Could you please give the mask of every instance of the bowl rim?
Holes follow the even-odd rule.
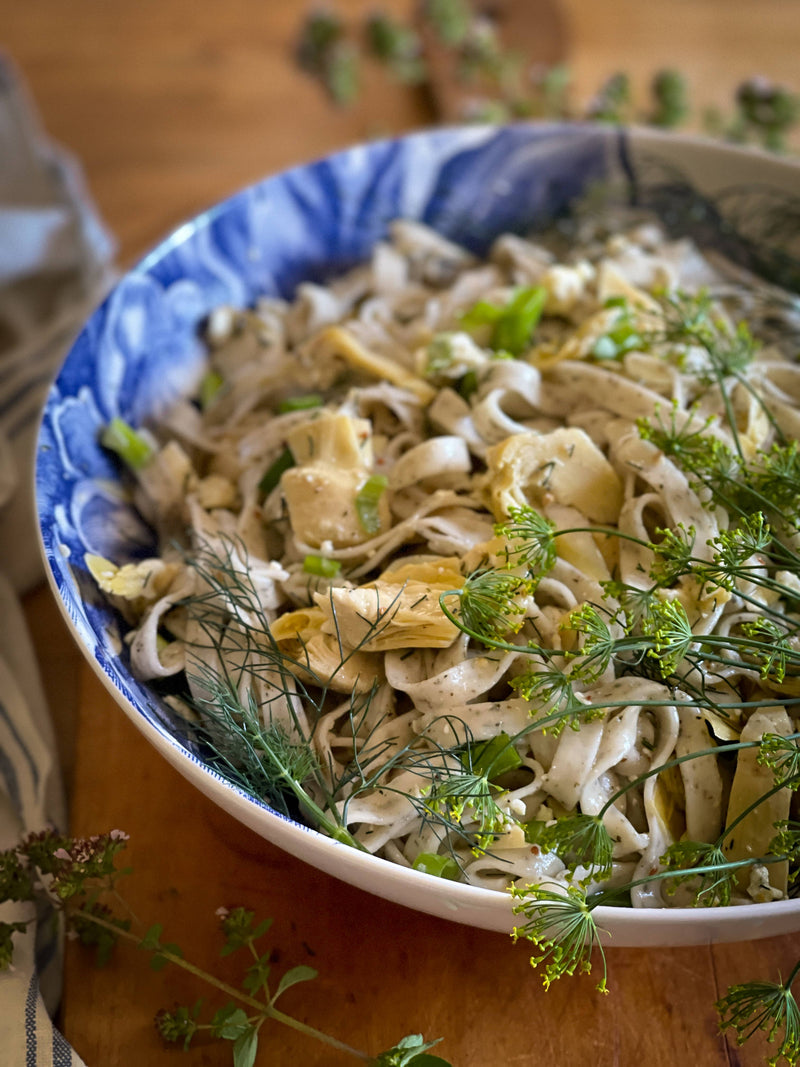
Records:
[[[436,137],[464,136],[465,126],[451,125],[419,129],[369,142],[354,142],[330,152],[289,165],[236,189],[198,213],[179,222],[128,267],[123,268],[112,286],[90,313],[59,366],[40,415],[36,436],[36,453],[32,474],[38,542],[47,581],[71,635],[109,695],[150,743],[182,776],[229,814],[283,850],[297,856],[292,846],[300,834],[308,846],[299,858],[331,876],[416,910],[470,924],[472,919],[459,917],[459,909],[477,909],[494,918],[487,929],[510,930],[513,924],[510,896],[498,890],[441,879],[350,847],[280,813],[233,784],[189,751],[178,739],[144,715],[114,681],[91,648],[82,639],[57,580],[51,557],[60,550],[51,542],[43,525],[39,489],[39,450],[43,421],[53,399],[55,387],[79,339],[116,294],[127,276],[149,273],[164,257],[230,211],[235,201],[273,180],[293,176],[320,163],[344,157],[350,153]],[[774,920],[794,915],[800,928],[800,897],[757,904],[741,904],[718,907],[621,908],[602,905],[594,909],[601,932],[608,928],[658,928],[665,939],[648,939],[646,944],[670,944],[668,931],[688,925],[712,924],[721,933],[712,940],[739,940],[732,935],[743,922],[758,919],[766,933],[750,933],[747,938],[775,935]],[[748,158],[771,171],[800,176],[800,161],[768,152],[755,146],[730,144],[692,133],[677,133],[634,124],[615,128],[607,136],[627,136],[640,146],[680,145],[693,152],[738,159]],[[544,122],[532,120],[512,124],[544,131],[597,132],[596,122]],[[508,128],[509,124],[497,123],[474,127],[487,138]],[[382,889],[363,886],[359,878],[364,873]],[[400,898],[430,898],[431,908]],[[260,828],[264,821],[271,829],[268,835]],[[408,889],[407,893],[394,892],[395,887]],[[602,939],[606,946],[613,946],[613,940]]]

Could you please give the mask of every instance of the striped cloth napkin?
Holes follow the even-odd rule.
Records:
[[[52,827],[67,828],[55,741],[33,651],[17,595],[43,580],[32,487],[33,452],[39,414],[52,376],[86,315],[110,284],[113,245],[87,197],[75,162],[46,139],[11,62],[0,54],[0,548],[0,852],[13,847],[22,835]],[[32,903],[0,902],[0,921],[10,923],[35,919],[24,933],[14,933],[14,969],[0,972],[0,1067],[81,1067],[82,1062],[50,1021],[60,999],[61,943],[46,915],[37,915]]]

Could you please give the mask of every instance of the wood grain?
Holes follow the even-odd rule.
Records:
[[[307,961],[321,971],[316,981],[287,993],[285,1008],[356,1046],[376,1052],[412,1029],[445,1038],[440,1051],[459,1067],[596,1064],[600,1067],[760,1064],[764,1046],[735,1050],[717,1034],[713,1002],[731,982],[786,973],[800,952],[800,937],[694,949],[609,951],[609,997],[599,996],[589,978],[558,982],[545,994],[522,944],[392,906],[318,872],[256,837],[201,796],[153,751],[122,714],[75,650],[47,590],[39,590],[26,604],[71,781],[72,825],[78,834],[121,827],[129,832],[132,875],[125,893],[144,924],[157,920],[197,963],[233,975],[232,961],[219,964],[214,912],[221,905],[242,904],[274,919],[275,969]],[[367,71],[365,101],[354,111],[336,110],[288,60],[305,4],[270,0],[144,0],[126,5],[97,0],[33,0],[25,5],[3,5],[3,44],[27,76],[49,132],[81,157],[94,198],[119,242],[120,263],[130,262],[180,221],[263,174],[369,136],[430,123],[434,117],[421,94],[390,91],[380,71]],[[658,67],[677,64],[688,73],[698,105],[726,102],[738,80],[756,72],[791,82],[800,50],[800,18],[795,0],[665,0],[657,5],[631,0],[563,0],[567,54],[579,94],[586,99],[608,74],[624,68],[641,87]],[[153,975],[142,952],[126,949],[102,972],[78,951],[68,953],[62,1026],[90,1067],[173,1067],[179,1059],[159,1043],[150,1021],[158,1009],[205,994],[194,981],[171,969]],[[298,1035],[275,1028],[264,1036],[259,1064],[318,1067],[354,1062]],[[206,1043],[185,1062],[213,1066],[230,1063],[230,1048]],[[369,0],[349,0],[338,5],[351,18],[371,7]],[[399,0],[382,6],[407,13],[409,4]]]

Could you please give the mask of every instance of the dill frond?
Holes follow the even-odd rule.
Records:
[[[775,443],[768,453],[762,455],[749,471],[749,480],[755,491],[771,502],[774,508],[782,517],[796,523],[800,506],[800,446],[795,439],[786,443]]]
[[[561,630],[571,630],[583,636],[581,651],[568,653],[569,658],[573,660],[571,675],[574,679],[586,682],[596,681],[606,671],[618,649],[618,641],[596,607],[591,604],[584,604],[579,609],[572,611],[561,625]]]
[[[675,872],[686,871],[683,875],[677,873],[666,881],[666,892],[672,894],[677,891],[678,886],[689,883],[695,883],[694,898],[697,904],[707,906],[727,906],[730,902],[738,871],[738,867],[732,867],[719,842],[711,843],[691,841],[681,841],[672,843],[660,860],[666,871]]]
[[[511,679],[510,686],[524,699],[533,705],[531,712],[535,715],[538,726],[545,732],[558,736],[566,725],[577,731],[582,724],[604,715],[604,709],[594,709],[589,701],[580,695],[574,687],[572,675],[552,664],[548,664],[525,672]]]
[[[502,640],[510,634],[516,633],[521,627],[526,608],[516,599],[528,594],[532,590],[529,582],[512,573],[491,569],[475,571],[467,577],[461,590],[453,591],[460,597],[460,622],[464,630],[485,643]]]
[[[515,915],[523,915],[526,921],[514,929],[512,936],[515,941],[521,938],[529,940],[540,952],[529,959],[534,969],[543,966],[543,983],[546,990],[556,980],[564,976],[572,976],[576,972],[590,974],[592,969],[591,955],[593,947],[599,948],[604,973],[596,987],[599,992],[607,993],[607,970],[605,957],[592,911],[594,907],[582,890],[574,886],[552,890],[541,884],[519,889],[511,887],[512,898],[519,902],[512,907]]]
[[[642,620],[642,631],[653,640],[653,646],[647,650],[647,655],[657,660],[662,676],[666,678],[673,674],[690,649],[696,639],[684,607],[678,600],[653,601],[649,612]]]
[[[782,1062],[789,1067],[794,1067],[800,1058],[800,1010],[790,988],[800,968],[798,963],[785,982],[756,981],[730,986],[726,994],[715,1004],[720,1018],[720,1033],[731,1029],[735,1031],[737,1045],[741,1046],[758,1031],[764,1032],[767,1042],[777,1046],[774,1052],[767,1060],[768,1067],[777,1067]]]
[[[800,785],[800,749],[797,745],[795,738],[788,738],[778,734],[770,733],[765,733],[761,739],[757,761],[760,765],[769,767],[773,772],[775,784],[796,791]]]
[[[757,665],[759,665],[762,679],[772,678],[778,684],[784,681],[788,661],[796,660],[796,651],[792,646],[786,631],[771,619],[764,617],[742,624],[741,629],[746,638],[750,638],[753,644],[744,646],[744,652],[752,656]]]
[[[790,819],[780,820],[773,825],[777,833],[768,846],[768,853],[778,856],[784,856],[794,867],[793,875],[795,880],[799,873],[796,868],[800,855],[800,822]]]
[[[585,885],[592,881],[609,878],[612,869],[613,841],[600,816],[579,813],[561,818],[550,824],[546,824],[539,833],[537,841],[543,850],[556,853],[565,864],[570,875],[574,875],[578,866],[586,867],[589,872],[581,883]]]
[[[530,506],[509,509],[509,521],[495,525],[494,530],[495,534],[506,539],[505,557],[509,566],[526,566],[531,577],[539,577],[553,568],[557,557],[555,541],[556,526]]]
[[[492,783],[486,775],[464,769],[437,780],[424,798],[425,807],[434,815],[446,814],[450,822],[463,824],[465,818],[476,823],[475,833],[478,849],[484,852],[496,835],[507,830],[511,820],[499,805],[498,800],[504,791]]]
[[[671,588],[681,576],[690,572],[692,568],[694,543],[696,538],[696,528],[692,526],[685,528],[682,524],[674,529],[658,529],[656,533],[660,540],[649,545],[654,557],[649,574],[651,579],[658,586]]]
[[[198,665],[198,673],[191,678],[208,695],[195,698],[195,703],[202,716],[219,726],[210,744],[218,760],[227,770],[227,776],[246,791],[253,791],[285,814],[290,814],[286,801],[288,794],[296,795],[296,783],[305,782],[317,768],[315,757],[309,746],[290,738],[285,729],[275,724],[265,725],[252,692],[248,691],[245,700],[231,681],[204,665]]]

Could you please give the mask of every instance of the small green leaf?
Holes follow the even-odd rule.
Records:
[[[278,408],[278,413],[281,414],[304,410],[314,409],[323,405],[324,399],[321,394],[315,394],[306,395],[287,398],[279,403]]]
[[[258,1031],[254,1026],[250,1026],[237,1037],[233,1049],[233,1067],[252,1067],[255,1062],[258,1046]]]
[[[144,934],[140,943],[140,947],[146,950],[153,951],[157,950],[161,947],[160,938],[163,928],[162,924],[156,923],[151,926]]]
[[[0,972],[11,968],[14,953],[13,934],[25,932],[28,924],[25,922],[0,922]]]
[[[518,768],[522,765],[522,760],[507,733],[502,732],[496,736],[486,741],[471,746],[469,757],[461,757],[466,766],[471,760],[471,769],[476,774],[488,777],[489,781],[494,781],[505,773]]]
[[[428,1054],[428,1050],[438,1043],[441,1039],[427,1042],[421,1034],[413,1034],[402,1038],[396,1046],[380,1054],[372,1063],[374,1067],[407,1067],[412,1064],[416,1067],[452,1067],[449,1063],[439,1057]]]
[[[458,384],[458,392],[464,400],[469,400],[473,394],[477,391],[478,385],[477,373],[473,370],[469,370],[463,375]]]
[[[201,409],[206,411],[220,391],[224,383],[222,375],[217,370],[209,370],[204,376],[200,384],[199,397]]]
[[[294,457],[287,446],[274,462],[270,466],[262,477],[259,483],[259,489],[266,497],[277,487],[284,472],[295,465]]]
[[[311,980],[317,977],[318,972],[313,968],[303,965],[298,965],[285,973],[280,980],[275,994],[273,998],[273,1002],[284,992],[292,986],[302,982]]]
[[[258,923],[253,930],[251,936],[253,941],[257,940],[265,934],[269,930],[272,925],[273,920],[271,918],[267,918]]]
[[[140,471],[150,460],[153,453],[153,448],[145,438],[122,419],[118,417],[113,417],[101,433],[100,442],[103,447],[117,454],[132,471]]]
[[[268,989],[267,985],[271,969],[271,965],[270,961],[271,951],[261,956],[248,969],[241,986],[248,992],[253,994],[261,988]]]
[[[216,1012],[210,1023],[213,1035],[226,1040],[235,1041],[250,1028],[248,1016],[243,1009],[236,1007],[233,1003],[229,1003]]]
[[[497,351],[516,356],[520,355],[530,343],[532,333],[539,321],[546,301],[547,293],[543,287],[529,287],[516,290],[507,304],[501,307],[485,301],[479,301],[461,316],[461,324],[466,330],[491,325],[490,347]]]

